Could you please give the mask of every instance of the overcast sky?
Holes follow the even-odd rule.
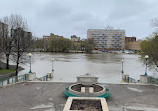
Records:
[[[147,36],[152,33],[154,29],[151,25],[151,20],[158,17],[158,0],[0,0],[0,18],[7,16],[11,14],[19,14],[26,18],[29,26],[31,30],[36,37],[43,37],[43,35],[48,35],[51,33],[64,36],[65,37],[70,38],[71,35],[76,35],[82,38],[87,38],[87,29],[102,29],[109,25],[117,29],[124,29],[126,32],[126,36],[136,36],[139,40]]]

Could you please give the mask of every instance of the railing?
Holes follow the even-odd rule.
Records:
[[[148,80],[150,84],[154,84],[158,85],[158,78],[156,78],[149,76],[149,80]]]
[[[130,75],[125,74],[123,75],[122,76],[122,81],[126,83],[136,83],[136,80],[130,77],[128,76]]]
[[[52,73],[46,73],[48,74],[40,78],[37,79],[40,81],[48,81],[52,79]]]
[[[6,86],[12,84],[18,83],[21,82],[34,80],[33,81],[35,80],[36,81],[40,80],[38,81],[48,81],[52,79],[52,73],[46,73],[48,74],[40,78],[36,78],[36,75],[33,80],[32,78],[31,80],[32,76],[29,77],[27,74],[23,75],[15,76],[6,78],[0,79],[0,86],[3,86],[1,87]]]
[[[128,77],[128,83],[136,83],[136,80],[130,77]]]
[[[48,75],[47,75],[45,76],[44,76],[38,79],[41,81],[48,81]]]
[[[13,84],[26,81],[26,76],[24,75],[18,75],[20,76],[15,76],[6,78],[0,79],[0,86],[3,86],[1,87],[6,86],[12,84]]]

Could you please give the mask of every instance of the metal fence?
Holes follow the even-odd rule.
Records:
[[[38,79],[41,81],[48,81],[48,77],[49,79],[48,75],[46,75]]]
[[[5,78],[0,79],[0,86],[3,86],[1,87],[6,86],[12,84],[13,84],[26,81],[26,76],[24,75],[18,75],[20,76],[16,76]]]
[[[126,83],[136,83],[136,80],[130,77],[128,76],[130,75],[125,74],[127,75],[122,75],[122,81]]]
[[[29,78],[26,76],[27,74],[23,75],[16,76],[5,78],[0,79],[0,86],[3,86],[1,87],[6,86],[12,84],[13,84],[26,81],[28,80],[29,82]],[[37,80],[42,81],[48,81],[52,79],[52,73],[48,73],[48,74],[40,78],[37,78],[34,80],[39,81]]]
[[[147,81],[151,84],[155,84],[158,85],[158,78],[156,78],[149,76],[149,80]]]
[[[136,83],[136,80],[130,77],[128,77],[128,83]]]
[[[40,81],[50,81],[52,79],[53,75],[52,73],[46,73],[48,74],[40,78],[37,79]]]

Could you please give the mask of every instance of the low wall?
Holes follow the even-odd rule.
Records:
[[[104,111],[109,111],[107,103],[105,99],[105,98],[89,97],[69,97],[67,100],[67,101],[63,110],[64,111],[84,111],[82,110],[89,111],[93,110],[96,111],[101,111],[99,110]],[[78,101],[79,104],[74,104]],[[76,107],[77,105],[77,109]],[[80,108],[81,106],[81,110]],[[97,104],[98,103],[100,104]]]
[[[29,73],[25,74],[27,82],[28,81],[35,81],[36,79],[36,73],[34,71],[33,73]]]
[[[79,83],[82,83],[84,85],[89,85],[94,84],[98,82],[98,77],[86,75],[82,76],[78,76],[77,78],[77,82]]]
[[[140,83],[147,84],[154,84],[158,85],[158,78],[155,78],[150,76],[140,75]]]

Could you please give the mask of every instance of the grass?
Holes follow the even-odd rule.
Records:
[[[15,69],[0,69],[0,75],[10,73],[15,72]]]

